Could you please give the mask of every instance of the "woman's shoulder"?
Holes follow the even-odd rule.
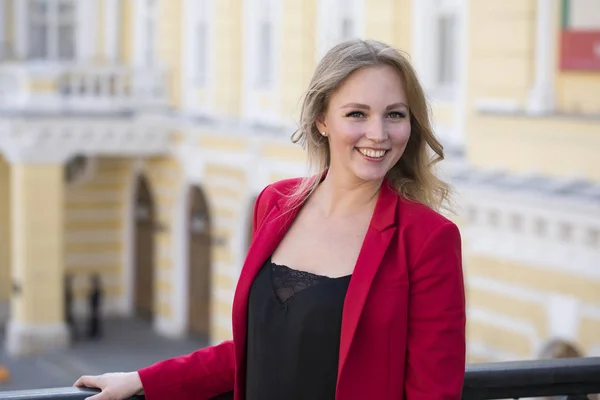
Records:
[[[298,177],[296,178],[290,178],[277,181],[271,183],[266,186],[261,193],[261,197],[271,199],[277,199],[291,195],[301,182],[303,178]]]
[[[459,254],[462,240],[459,228],[451,219],[437,211],[423,204],[402,198],[399,202],[398,216],[399,234],[398,238],[403,244],[411,249],[409,256],[411,266],[418,262],[420,256],[424,254],[437,254],[438,256],[449,257],[453,254]]]
[[[420,232],[425,236],[426,236],[444,227],[449,227],[456,228],[456,224],[447,216],[421,203],[407,199],[401,196],[398,205],[398,217],[400,224],[404,226],[413,232]]]

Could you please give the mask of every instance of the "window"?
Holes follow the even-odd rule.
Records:
[[[276,51],[282,47],[282,28],[283,8],[286,1],[278,0],[243,0],[243,36],[242,40],[243,52],[243,117],[252,123],[267,126],[278,126],[282,124],[281,110],[281,89],[279,85],[281,73],[280,67],[281,63],[280,52]]]
[[[72,60],[75,55],[75,5],[73,0],[30,0],[28,14],[28,59],[54,60]]]
[[[449,87],[455,84],[456,80],[456,58],[457,54],[456,49],[456,16],[451,13],[443,13],[437,17],[437,53],[435,67],[436,67],[435,78],[435,85],[438,87]]]
[[[320,58],[334,46],[342,42],[353,39],[363,37],[363,28],[364,20],[363,5],[364,0],[320,0],[318,3],[318,19],[317,24],[318,38],[317,51]]]
[[[145,10],[144,39],[145,44],[144,47],[144,58],[146,65],[151,66],[156,63],[155,41],[157,26],[157,4],[158,0],[145,0]]]
[[[461,29],[463,25],[462,21],[465,4],[463,0],[424,0],[414,3],[413,16],[414,22],[413,27],[413,56],[416,68],[428,93],[439,99],[446,99],[450,100],[457,96],[461,56],[464,50],[464,44],[461,40]]]
[[[357,0],[338,0],[338,5],[340,20],[338,24],[339,32],[337,38],[337,42],[341,42],[349,40],[357,37],[357,27],[356,14]]]
[[[7,37],[6,39],[5,35],[6,33],[4,28],[0,28],[0,60],[7,58],[9,53]],[[0,21],[4,22],[7,18],[6,13],[6,0],[0,0]]]
[[[196,64],[194,69],[197,83],[201,86],[205,87],[208,83],[209,69],[209,32],[210,10],[208,2],[211,0],[197,0],[199,9],[198,12],[198,18],[195,25],[196,45]]]
[[[433,69],[431,79],[431,85],[434,90],[451,95],[455,90],[457,80],[458,46],[458,25],[457,21],[458,5],[456,0],[436,0],[432,6],[433,24],[432,47]]]
[[[275,60],[275,43],[274,38],[275,16],[275,6],[274,1],[281,1],[279,0],[261,0],[258,2],[259,6],[256,12],[258,14],[256,32],[258,47],[258,56],[256,59],[257,64],[256,69],[255,84],[258,89],[266,89],[272,86],[274,82]]]

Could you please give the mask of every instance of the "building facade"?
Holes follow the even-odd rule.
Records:
[[[14,354],[29,354],[68,344],[64,307],[65,276],[72,276],[76,313],[84,315],[91,276],[100,274],[105,292],[104,314],[146,318],[157,332],[167,336],[201,335],[216,343],[231,336],[231,305],[236,283],[247,250],[254,199],[267,184],[286,177],[305,175],[305,154],[288,139],[295,130],[301,98],[318,61],[330,46],[349,38],[379,39],[410,54],[430,99],[436,131],[447,150],[439,172],[454,185],[458,213],[452,217],[462,229],[468,302],[468,355],[471,362],[547,357],[549,343],[574,346],[581,355],[600,355],[600,163],[595,155],[600,146],[600,8],[595,0],[417,0],[0,0],[0,301],[7,340],[4,345]]]

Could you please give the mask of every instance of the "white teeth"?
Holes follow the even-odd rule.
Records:
[[[386,150],[382,150],[362,149],[358,149],[359,152],[364,155],[371,158],[380,158],[384,156],[386,152]]]

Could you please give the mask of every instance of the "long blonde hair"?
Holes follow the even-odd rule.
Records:
[[[406,198],[426,205],[435,210],[448,207],[445,201],[449,199],[450,187],[434,174],[434,165],[444,158],[443,147],[434,135],[430,120],[430,110],[422,87],[410,62],[399,50],[376,40],[352,40],[341,43],[329,50],[317,67],[304,97],[301,111],[299,128],[292,136],[292,142],[301,144],[307,151],[308,163],[313,176],[303,179],[290,195],[290,208],[299,207],[319,184],[319,179],[314,178],[330,167],[330,152],[327,139],[320,134],[316,125],[316,119],[327,111],[329,100],[332,95],[353,72],[361,68],[373,66],[388,65],[394,67],[403,78],[410,110],[411,134],[406,148],[400,160],[391,168],[386,177],[392,188]]]

